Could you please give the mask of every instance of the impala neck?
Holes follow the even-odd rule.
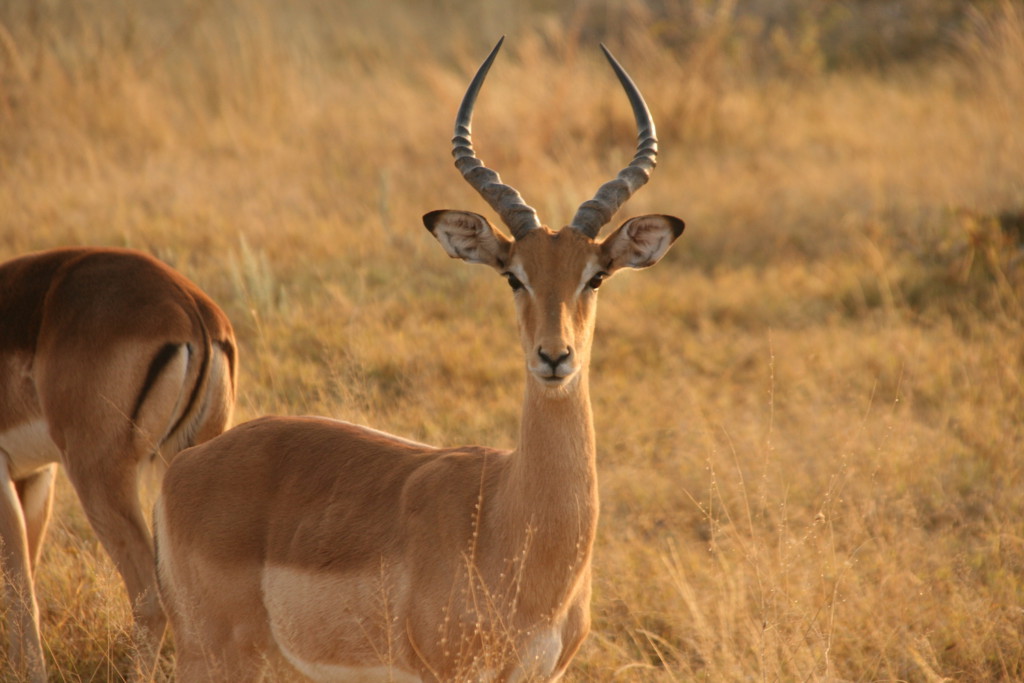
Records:
[[[562,507],[567,503],[567,496],[586,494],[587,501],[595,487],[595,438],[587,372],[583,370],[575,382],[562,393],[553,395],[546,391],[531,377],[527,378],[516,467],[529,498],[538,506],[550,504]],[[540,495],[551,493],[550,499]]]
[[[545,576],[533,586],[547,585],[550,590],[561,592],[573,584],[588,565],[597,523],[598,507],[594,426],[589,394],[587,373],[585,368],[576,382],[559,395],[548,394],[531,376],[527,378],[519,447],[513,456],[507,491],[510,495],[506,500],[517,529],[509,540],[518,546],[517,553],[525,547],[527,560],[522,569],[528,574],[536,572]]]

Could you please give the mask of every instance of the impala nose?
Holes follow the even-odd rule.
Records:
[[[557,352],[549,353],[543,348],[538,348],[537,352],[540,359],[550,367],[552,376],[558,376],[558,366],[564,361],[568,360],[572,354],[571,346]]]

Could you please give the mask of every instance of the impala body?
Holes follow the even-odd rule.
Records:
[[[150,458],[169,459],[183,448],[213,437],[227,426],[234,405],[235,345],[231,325],[217,306],[191,282],[161,262],[139,252],[112,249],[70,248],[35,253],[0,264],[0,541],[10,662],[19,679],[46,680],[32,572],[38,561],[52,505],[56,463],[62,463],[92,526],[125,580],[135,617],[143,669],[150,668],[166,624],[156,590],[151,537],[140,508],[137,487],[137,468]]]
[[[266,417],[240,426],[185,453],[170,467],[155,514],[160,588],[176,634],[178,676],[183,680],[247,680],[258,677],[265,659],[281,658],[312,679],[323,681],[546,681],[560,678],[588,632],[592,549],[599,509],[588,373],[599,285],[618,269],[652,266],[684,230],[680,219],[658,215],[633,218],[600,242],[596,232],[654,168],[654,124],[634,84],[608,55],[633,104],[642,140],[635,161],[580,208],[572,224],[556,232],[540,224],[533,209],[476,158],[468,135],[472,107],[500,42],[471,83],[457,118],[454,156],[463,175],[497,211],[513,234],[511,239],[477,213],[441,210],[424,215],[424,223],[451,257],[490,266],[506,278],[512,289],[526,370],[525,393],[518,446],[510,452],[481,447],[437,448],[347,423],[321,418]]]

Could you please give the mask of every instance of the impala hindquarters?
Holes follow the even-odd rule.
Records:
[[[33,580],[51,511],[56,463],[62,463],[94,530],[125,581],[135,618],[139,673],[151,670],[166,622],[157,596],[150,534],[140,507],[137,488],[137,468],[149,458],[170,459],[182,448],[208,439],[226,429],[234,405],[236,352],[232,327],[220,309],[196,286],[158,260],[138,252],[116,249],[68,248],[35,253],[0,264],[0,537],[10,660],[19,679],[46,680]]]
[[[509,238],[477,213],[443,210],[425,214],[424,223],[451,257],[493,267],[511,286],[526,373],[518,446],[507,452],[482,447],[438,448],[327,418],[266,417],[240,426],[182,454],[169,470],[155,514],[160,586],[177,637],[179,678],[191,681],[256,679],[266,659],[284,661],[313,679],[324,681],[553,681],[561,677],[588,632],[592,550],[598,515],[595,435],[589,392],[589,365],[599,286],[619,269],[653,266],[683,231],[682,220],[653,214],[630,219],[605,239],[596,239],[600,228],[649,175],[657,155],[653,121],[634,84],[609,53],[608,57],[632,103],[640,138],[634,161],[581,207],[570,225],[556,232],[540,224],[535,212],[474,155],[469,130],[473,105],[497,46],[473,79],[459,112],[453,144],[457,166],[512,230]]]

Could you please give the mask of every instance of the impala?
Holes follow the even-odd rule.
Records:
[[[176,637],[178,675],[181,680],[246,680],[258,677],[265,662],[287,663],[312,679],[362,681],[555,680],[562,676],[588,631],[592,549],[598,515],[595,438],[587,383],[598,286],[621,268],[642,268],[656,263],[684,229],[680,219],[659,214],[632,218],[601,242],[595,236],[621,204],[648,179],[656,158],[655,128],[640,93],[616,61],[604,50],[631,102],[639,130],[639,147],[631,164],[581,206],[571,224],[556,233],[540,223],[534,211],[474,155],[469,125],[477,94],[499,48],[500,40],[470,84],[457,118],[453,153],[462,175],[498,213],[513,235],[509,238],[476,213],[446,210],[425,214],[424,223],[451,257],[492,266],[512,287],[527,373],[519,445],[510,453],[480,446],[438,448],[327,418],[268,417],[249,422],[183,454],[170,466],[155,513],[159,585]]]
[[[141,667],[151,669],[166,622],[156,589],[151,537],[140,507],[136,476],[140,465],[151,459],[169,459],[181,449],[211,438],[226,427],[234,406],[236,348],[231,325],[219,308],[197,287],[169,267],[142,253],[122,249],[68,248],[35,253],[0,264],[0,561],[4,579],[10,664],[19,680],[46,680],[33,579],[51,512],[57,463],[62,463],[92,526],[125,581],[133,609]]]

